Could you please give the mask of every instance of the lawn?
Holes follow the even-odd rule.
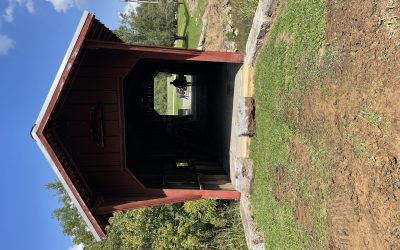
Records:
[[[238,34],[235,38],[238,48],[240,52],[244,53],[247,40],[252,24],[254,15],[258,4],[258,0],[231,0],[230,3],[232,7],[232,18],[234,25],[238,30]]]
[[[179,97],[179,96],[176,92],[176,88],[171,84],[169,83],[171,82],[175,79],[175,75],[170,75],[169,78],[168,76],[166,81],[167,87],[167,110],[166,114],[169,115],[177,115],[180,108],[182,108],[182,101]]]
[[[177,40],[177,47],[188,48],[197,48],[202,28],[202,17],[206,8],[207,4],[207,0],[199,0],[196,8],[191,14],[189,11],[187,6],[187,2],[185,1],[178,6],[178,35],[187,37],[187,41]]]
[[[185,48],[197,48],[201,32],[202,26],[202,17],[206,8],[207,4],[207,0],[199,0],[197,8],[196,8],[191,15],[187,7],[187,2],[183,1],[178,7],[178,35],[187,37],[187,41],[177,40],[176,47]],[[178,110],[182,108],[182,101],[179,97],[174,86],[168,83],[174,79],[172,78],[168,78],[167,83],[167,88],[168,92],[167,99],[167,114],[174,115],[178,115]],[[190,78],[187,79],[190,81]]]
[[[317,79],[320,72],[313,67],[319,51],[324,42],[324,33],[326,28],[325,1],[321,0],[305,1],[288,0],[283,3],[278,10],[278,15],[270,32],[268,40],[259,56],[254,77],[254,95],[256,103],[257,135],[251,140],[250,155],[254,160],[255,170],[255,189],[251,200],[257,224],[264,237],[266,249],[323,249],[326,245],[326,197],[328,190],[326,183],[329,176],[329,167],[325,159],[327,152],[322,141],[312,134],[312,128],[308,134],[291,116],[293,110],[301,110],[302,95],[307,91],[309,78]],[[302,163],[293,157],[300,148],[305,151],[311,160],[306,172],[301,170]]]

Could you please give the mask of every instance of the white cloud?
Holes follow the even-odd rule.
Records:
[[[34,3],[33,0],[27,0],[25,4],[25,6],[27,9],[29,13],[33,14],[35,11],[34,7]]]
[[[14,11],[17,6],[24,6],[30,14],[34,14],[35,12],[34,5],[34,1],[32,0],[9,0],[9,3],[6,9],[5,10],[5,14],[3,14],[3,18],[8,22],[10,22],[10,23],[14,21]]]
[[[51,3],[56,11],[59,12],[66,12],[70,9],[74,7],[78,7],[80,9],[84,9],[87,7],[88,3],[89,0],[46,0],[46,1]]]
[[[83,9],[82,10],[87,8],[89,0],[75,0],[75,4],[79,9]]]
[[[7,36],[0,34],[0,56],[5,55],[8,53],[9,49],[13,48],[15,45],[15,41],[10,38]]]
[[[83,244],[78,244],[80,245],[74,245],[67,250],[83,250],[84,249],[83,246],[84,248]]]
[[[12,23],[14,19],[13,14],[15,6],[10,0],[10,2],[8,6],[5,11],[5,14],[3,14],[3,19],[4,17],[5,21]]]
[[[135,11],[135,10],[138,5],[137,3],[129,2],[127,2],[124,7],[124,9],[118,14],[128,14],[133,11]]]
[[[68,12],[66,11],[74,6],[74,4],[73,0],[46,0],[46,1],[51,3],[56,11],[59,12]]]

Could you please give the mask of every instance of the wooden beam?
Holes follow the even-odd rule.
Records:
[[[197,190],[175,189],[147,189],[145,195],[140,197],[136,196],[132,196],[130,200],[128,196],[124,199],[118,199],[118,201],[107,201],[102,204],[96,209],[96,213],[101,214],[108,214],[117,211],[130,210],[145,207],[162,205],[181,202],[194,200],[205,199],[240,199],[240,192],[236,191],[218,190]]]
[[[201,195],[201,198],[206,199],[239,199],[240,197],[240,192],[233,190],[196,190],[176,189],[162,189],[163,193],[167,196],[179,196],[188,197],[194,195]],[[150,193],[152,189],[148,189],[146,193]]]
[[[170,197],[154,198],[140,201],[136,201],[114,202],[104,203],[99,206],[96,210],[97,215],[98,214],[107,214],[112,213],[116,211],[132,210],[134,209],[152,206],[156,206],[174,203],[186,201],[190,200],[194,200],[201,199],[201,195],[193,195],[189,197]]]
[[[172,47],[154,46],[136,45],[124,43],[116,42],[103,41],[91,40],[85,40],[85,47],[93,49],[111,49],[129,51],[137,54],[142,59],[157,59],[164,60],[187,61],[219,62],[234,63],[243,63],[243,54],[236,52],[205,51],[186,49]]]

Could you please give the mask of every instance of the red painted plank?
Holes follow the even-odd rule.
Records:
[[[112,77],[77,77],[74,81],[72,86],[72,90],[117,90],[117,85],[118,81],[116,78]]]
[[[202,198],[221,199],[239,199],[240,197],[240,192],[236,191],[228,190],[199,190],[169,189],[162,189],[163,192],[168,196],[188,196],[194,194],[201,194]]]
[[[87,180],[90,184],[92,186],[96,187],[96,190],[104,192],[105,191],[110,191],[116,195],[121,192],[126,194],[128,192],[133,194],[138,193],[144,193],[144,187],[134,178],[126,172],[119,170],[114,171],[106,172],[85,172],[84,175]]]
[[[65,127],[66,131],[65,132],[66,135],[74,137],[82,136],[86,136],[89,137],[90,135],[90,124],[89,122],[81,121],[69,121]],[[103,124],[104,136],[108,137],[109,136],[120,136],[121,130],[120,132],[119,122],[117,121],[104,121]]]
[[[103,66],[112,67],[132,67],[134,63],[138,60],[140,54],[128,53],[123,52],[125,51],[107,50],[87,50],[85,57],[81,65],[88,66],[96,66],[105,67]]]
[[[63,108],[68,109],[83,109],[88,110],[94,105],[88,104],[65,104],[63,107]],[[103,113],[111,113],[118,112],[119,110],[118,105],[114,104],[103,104]]]
[[[118,164],[119,165],[116,165],[98,164],[97,165],[89,166],[82,166],[84,165],[79,166],[79,169],[83,175],[88,174],[90,174],[99,172],[114,172],[116,168],[117,169],[119,169],[122,167]]]
[[[85,40],[85,46],[89,48],[97,48],[95,49],[104,48],[118,50],[129,51],[137,53],[143,52],[139,58],[158,59],[172,60],[187,61],[194,61],[217,62],[239,63],[243,63],[243,54],[236,52],[205,51],[197,50],[181,49],[173,47],[150,46],[136,45],[124,43],[109,42],[103,41]]]
[[[92,153],[94,154],[78,154],[74,155],[75,161],[78,166],[84,165],[85,166],[95,166],[98,164],[119,165],[121,164],[121,157],[119,153],[100,153],[96,154]]]
[[[117,202],[104,203],[99,206],[95,211],[99,214],[104,214],[111,213],[117,211],[129,210],[134,209],[145,207],[161,205],[174,203],[186,201],[193,200],[201,199],[201,195],[192,195],[181,199],[177,197],[167,197],[150,199],[141,201],[125,202],[115,203]]]
[[[58,118],[61,121],[89,121],[90,117],[90,112],[92,105],[65,105],[62,109]],[[117,106],[115,105],[104,105],[103,108],[103,120],[106,121],[118,121],[119,119],[119,114],[118,110],[115,110]]]
[[[145,52],[141,55],[141,59],[169,60],[178,61],[192,61],[211,62],[234,63],[243,63],[243,56],[239,53],[228,52],[210,51],[205,51],[197,55],[190,55],[178,53],[168,53],[153,51],[148,51],[150,52]]]
[[[90,137],[74,137],[72,138],[68,138],[67,143],[69,144],[71,148],[71,152],[75,155],[75,153],[84,154],[92,154],[96,153],[100,154],[113,153],[118,153],[121,151],[120,144],[120,138],[118,137],[104,137],[105,147],[100,147],[95,144],[91,139]]]
[[[81,66],[79,72],[78,77],[123,77],[130,71],[132,67],[111,67],[103,66],[105,67],[87,66]]]
[[[66,101],[66,104],[91,104],[95,105],[99,103],[104,104],[114,104],[118,103],[118,99],[117,92],[115,91],[100,91],[102,90],[96,91],[98,90],[88,91],[85,90],[81,91],[70,91]]]
[[[146,189],[146,193],[148,196],[148,200],[136,201],[112,201],[106,202],[102,204],[96,209],[97,213],[102,214],[118,211],[128,210],[135,209],[143,207],[154,206],[174,203],[186,201],[206,198],[221,199],[240,199],[240,192],[234,191],[212,190],[193,190],[171,189]],[[131,200],[136,200],[133,196]]]

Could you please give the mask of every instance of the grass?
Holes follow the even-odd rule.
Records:
[[[244,250],[248,249],[247,246],[240,215],[239,206],[239,201],[232,201],[227,204],[223,214],[221,214],[221,217],[226,218],[228,223],[227,227],[223,229],[216,232],[214,237],[209,244],[207,249],[211,249],[226,250],[230,249],[239,250]]]
[[[172,82],[175,78],[176,77],[172,75],[167,78],[167,110],[166,114],[169,115],[176,115],[178,114],[178,110],[182,108],[183,104],[182,98],[181,100],[176,92],[176,88],[171,84],[169,83]]]
[[[354,153],[354,155],[358,156],[359,157],[363,157],[367,156],[368,152],[368,148],[367,143],[357,136],[351,133],[350,132],[347,136],[347,143],[351,146]]]
[[[314,66],[319,50],[324,42],[324,34],[326,26],[325,11],[325,1],[321,0],[305,1],[287,0],[280,7],[280,11],[269,34],[269,39],[259,57],[254,78],[254,95],[256,103],[257,133],[251,142],[250,155],[254,160],[255,172],[255,182],[254,193],[251,200],[257,225],[264,236],[266,249],[321,249],[325,247],[326,221],[326,197],[329,191],[326,183],[329,176],[329,164],[325,159],[329,153],[322,141],[317,136],[316,127],[308,130],[301,129],[290,110],[296,109],[300,115],[302,110],[302,94],[307,91],[308,87],[319,74]],[[301,148],[309,154],[307,170],[303,170],[293,155],[293,141],[298,141]],[[283,199],[276,199],[276,188],[285,184],[286,181],[292,195],[285,194]],[[302,225],[296,218],[296,208],[302,203],[307,213],[306,220]],[[280,167],[284,173],[284,181],[273,176]],[[316,121],[319,125],[323,126],[323,121]],[[305,70],[308,64],[312,70]]]
[[[245,52],[245,48],[247,40],[248,35],[250,31],[252,24],[254,15],[258,4],[258,0],[231,0],[230,3],[232,7],[232,18],[234,25],[238,30],[238,34],[235,38],[239,51]]]
[[[197,8],[190,15],[187,5],[187,1],[181,1],[181,5],[179,3],[177,16],[178,20],[178,35],[182,36],[186,36],[187,40],[177,40],[176,47],[185,48],[197,48],[201,32],[202,26],[202,17],[206,8],[207,4],[207,0],[199,0]],[[179,98],[179,96],[176,92],[175,87],[170,84],[168,84],[167,91],[167,114],[174,115],[178,115],[178,110],[182,108],[183,104],[183,100]],[[172,78],[168,79],[168,83],[172,81]]]
[[[180,99],[178,94],[176,92],[174,87],[174,115],[177,115],[178,114],[178,110],[182,108],[183,105],[182,104],[183,100],[182,102],[182,99]]]
[[[192,12],[194,13],[189,13],[187,6],[187,2],[183,1],[178,7],[178,35],[184,36],[188,37],[186,41],[181,40],[177,41],[177,47],[186,48],[197,48],[202,28],[202,17],[206,8],[207,4],[207,0],[199,0],[197,8]]]
[[[360,112],[360,117],[364,119],[368,124],[374,127],[378,127],[379,123],[380,125],[381,120],[380,116],[368,105],[364,105],[364,106]]]
[[[174,96],[174,87],[170,84],[167,83],[167,109],[166,114],[169,115],[173,115],[174,113],[174,104],[173,100]],[[167,82],[171,82],[173,79],[172,75],[167,78]]]

